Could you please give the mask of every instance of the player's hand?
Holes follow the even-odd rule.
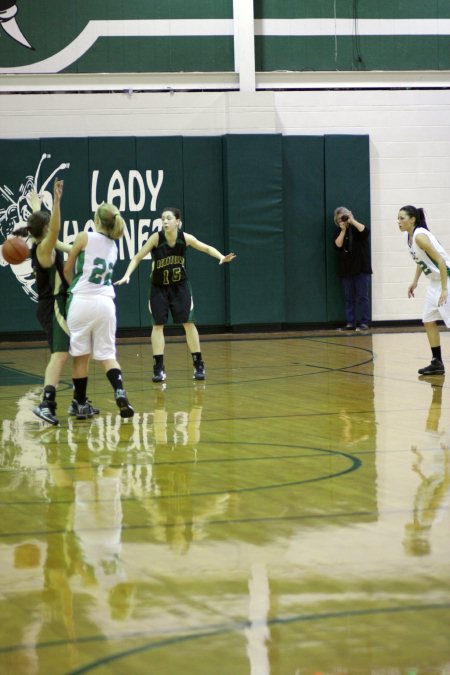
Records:
[[[414,283],[410,285],[408,289],[408,298],[415,297],[414,294],[414,290],[416,289],[417,285],[418,284]]]
[[[236,254],[234,253],[230,253],[222,257],[219,263],[220,265],[231,262],[235,257],[236,259]]]
[[[60,199],[63,193],[63,191],[64,181],[57,178],[56,177],[54,184],[54,198],[55,200]]]
[[[445,304],[446,304],[448,297],[448,290],[446,289],[442,291],[438,301],[438,306],[442,306]]]
[[[119,286],[124,284],[128,284],[130,280],[130,277],[126,275],[124,275],[124,276],[113,284],[115,286]]]
[[[41,209],[42,201],[42,196],[37,193],[34,189],[27,193],[26,198],[27,202],[31,209],[33,213],[40,210]]]

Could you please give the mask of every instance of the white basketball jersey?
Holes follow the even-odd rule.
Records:
[[[96,232],[88,232],[88,242],[85,250],[80,252],[76,262],[74,278],[68,292],[75,294],[96,294],[114,297],[115,293],[112,283],[113,270],[118,256],[118,251],[115,241],[100,233]]]
[[[450,273],[450,257],[434,235],[426,228],[418,227],[414,231],[412,241],[410,247],[410,251],[411,255],[415,261],[422,269],[424,273],[428,278],[438,280],[440,279],[440,274],[437,262],[430,258],[426,252],[417,245],[416,240],[416,236],[419,234],[423,234],[427,236],[435,249],[443,258],[446,264],[449,275]]]

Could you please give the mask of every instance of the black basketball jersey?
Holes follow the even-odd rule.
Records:
[[[159,239],[157,247],[152,249],[152,267],[151,280],[152,284],[159,286],[165,286],[176,285],[187,278],[185,267],[186,241],[182,231],[178,230],[176,242],[174,246],[170,246],[167,241],[164,231],[158,233]]]
[[[64,265],[63,252],[55,250],[55,263],[49,268],[45,268],[41,266],[37,257],[37,247],[40,243],[32,245],[31,254],[31,261],[36,280],[37,291],[39,300],[47,299],[54,296],[67,294],[68,285],[64,277],[63,269]]]

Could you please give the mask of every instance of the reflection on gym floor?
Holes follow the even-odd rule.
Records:
[[[253,675],[365,673],[376,675],[450,673],[450,536],[450,390],[444,376],[418,378],[425,337],[421,334],[327,335],[297,334],[207,340],[208,376],[206,383],[194,383],[184,343],[169,343],[171,376],[164,385],[150,383],[151,357],[148,342],[124,342],[118,350],[137,415],[125,421],[116,413],[105,377],[94,365],[89,387],[92,397],[103,413],[87,421],[60,414],[61,427],[48,427],[30,412],[40,397],[39,377],[47,350],[27,345],[0,349],[2,412],[0,423],[0,501],[3,515],[0,531],[0,611],[4,622],[0,636],[0,672],[20,674],[77,673],[249,673]],[[61,409],[71,401],[70,370],[57,398]],[[450,354],[448,334],[443,334],[443,349]]]

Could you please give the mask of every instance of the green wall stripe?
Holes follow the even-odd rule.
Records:
[[[102,38],[96,41],[92,48],[63,72],[111,72],[111,64],[114,63],[114,72],[194,72],[198,71],[211,72],[217,71],[230,72],[234,71],[234,46],[232,37],[224,36],[209,36],[207,37],[160,37],[144,38],[130,37]]]
[[[342,18],[353,18],[353,3],[349,1],[337,0],[300,0],[254,0],[254,18],[321,18],[334,17],[336,5],[336,16]],[[410,18],[450,18],[450,3],[446,0],[390,0],[365,1],[357,4],[357,14],[359,18],[391,18],[395,19]]]
[[[371,70],[450,70],[450,36],[443,36],[439,38],[435,36],[359,36],[358,40],[350,36],[339,36],[336,41],[334,36],[268,36],[255,38],[255,66],[257,71],[266,72],[281,70],[293,71]],[[362,61],[358,61],[358,54],[361,54]]]

